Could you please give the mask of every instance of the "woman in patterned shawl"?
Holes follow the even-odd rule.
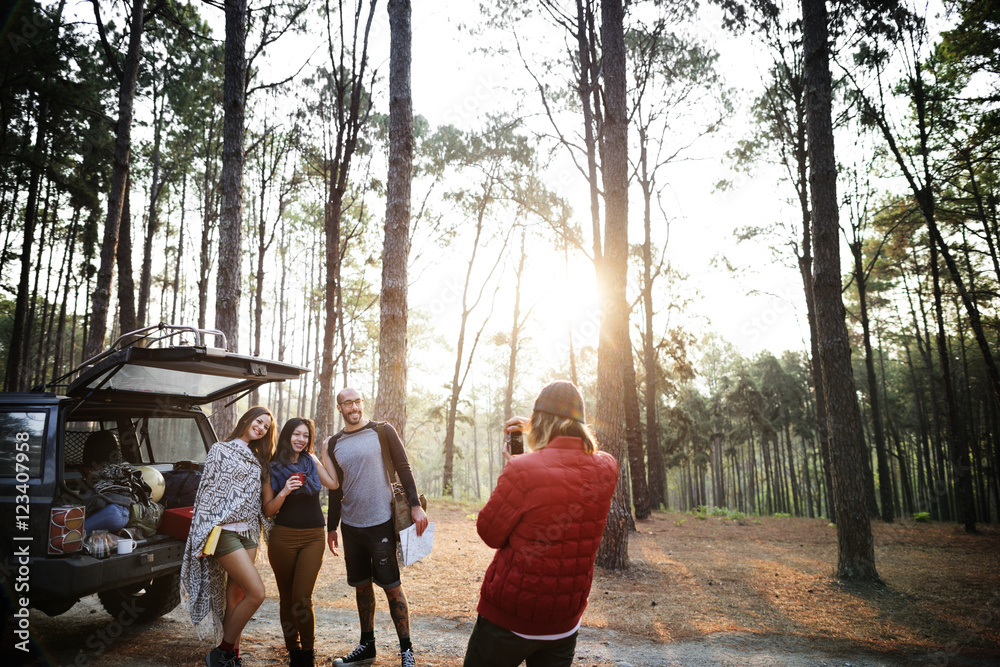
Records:
[[[207,634],[202,622],[210,615],[220,645],[205,656],[208,667],[234,667],[241,664],[239,657],[239,640],[244,627],[265,598],[264,585],[254,565],[262,525],[261,484],[274,450],[276,432],[273,417],[268,409],[260,406],[252,408],[241,416],[227,441],[215,443],[208,452],[194,506],[192,521],[181,570],[182,592],[200,639]],[[203,552],[209,533],[217,524],[222,529],[214,554],[206,557]]]

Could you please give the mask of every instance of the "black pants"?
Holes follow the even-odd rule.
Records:
[[[578,632],[559,640],[532,640],[523,638],[479,616],[469,641],[463,667],[515,667],[523,662],[529,667],[570,667],[573,661]]]

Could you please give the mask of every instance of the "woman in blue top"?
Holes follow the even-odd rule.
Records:
[[[292,667],[313,667],[315,624],[313,610],[312,595],[322,562],[325,543],[325,519],[321,509],[319,496],[321,488],[338,489],[338,479],[330,476],[313,453],[315,438],[314,424],[310,419],[295,417],[286,422],[280,433],[275,454],[269,466],[269,478],[262,486],[264,516],[275,518],[268,542],[268,558],[274,572],[280,598],[280,620]]]

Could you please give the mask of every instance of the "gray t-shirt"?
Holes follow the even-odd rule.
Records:
[[[388,483],[376,429],[366,428],[352,433],[345,432],[336,443],[333,455],[344,474],[343,484],[342,522],[351,526],[361,528],[379,525],[392,519],[391,508],[392,493]]]

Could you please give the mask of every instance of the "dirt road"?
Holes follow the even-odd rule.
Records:
[[[762,518],[747,524],[656,512],[630,538],[631,569],[624,574],[598,571],[578,644],[576,665],[583,667],[726,667],[994,667],[1000,664],[1000,643],[995,625],[1000,606],[1000,530],[984,525],[982,534],[968,537],[953,526],[900,523],[874,526],[881,572],[889,586],[876,590],[855,590],[832,581],[830,563],[836,562],[836,534],[823,520]],[[402,572],[411,611],[412,634],[419,666],[460,667],[475,616],[481,578],[494,553],[475,534],[475,507],[438,500],[431,516],[437,525],[433,554]],[[51,666],[148,667],[200,666],[211,643],[199,641],[182,608],[142,627],[127,617],[113,620],[91,596],[63,615],[51,618],[32,609],[30,623],[43,650],[26,664]],[[353,649],[358,632],[353,590],[346,585],[343,559],[326,554],[314,595],[317,619],[317,665],[329,666],[331,658]],[[279,629],[276,587],[264,549],[256,561],[269,596],[244,633],[244,664],[248,667],[277,667],[287,661]],[[398,649],[383,597],[379,596],[377,666],[397,665]],[[6,637],[0,667],[27,662]]]
[[[873,655],[848,644],[829,643],[821,646],[814,640],[743,633],[716,633],[700,640],[666,644],[631,638],[612,631],[583,626],[578,644],[577,665],[604,667],[714,667],[733,666],[762,667],[900,667],[946,665],[957,667],[985,667],[997,665],[997,658],[973,658],[915,652],[897,652],[890,656]],[[51,667],[193,667],[203,664],[203,656],[212,646],[207,640],[200,643],[183,610],[178,609],[155,622],[142,625],[114,620],[102,608],[94,596],[83,600],[69,612],[53,619],[35,611],[31,620],[44,653],[26,661],[8,652],[3,664],[19,663]],[[413,633],[419,665],[449,667],[460,665],[472,623],[472,618],[450,619],[413,614]],[[277,600],[270,596],[247,628],[244,641],[244,662],[247,667],[275,667],[286,663],[280,635]],[[356,613],[346,609],[322,608],[318,615],[317,665],[329,665],[331,658],[353,647],[357,629]],[[390,619],[385,611],[380,611],[376,619],[380,656],[375,665],[397,665]]]

